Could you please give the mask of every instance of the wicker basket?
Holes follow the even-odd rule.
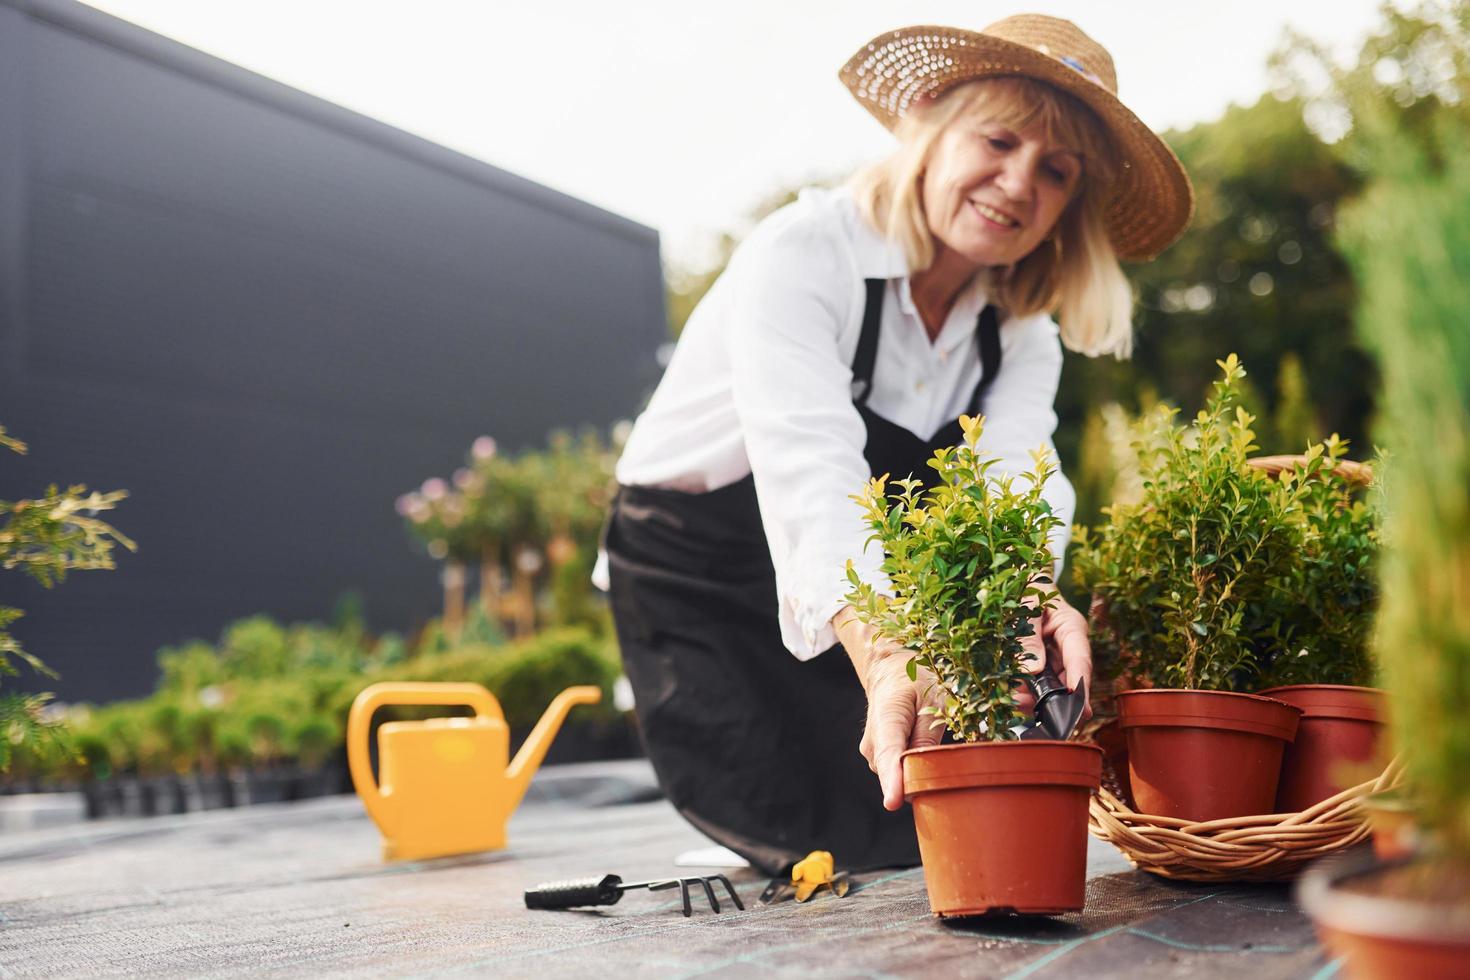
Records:
[[[1273,476],[1278,475],[1286,470],[1300,466],[1306,462],[1307,457],[1303,455],[1256,456],[1247,460],[1248,464]],[[1351,483],[1361,486],[1368,486],[1373,480],[1373,471],[1369,463],[1349,460],[1340,460],[1334,470],[1336,474]]]
[[[1379,777],[1345,790],[1301,813],[1256,815],[1200,822],[1136,813],[1126,801],[1126,784],[1114,768],[1117,758],[1110,756],[1104,771],[1104,786],[1090,799],[1089,828],[1092,835],[1117,847],[1137,868],[1172,879],[1207,882],[1237,881],[1258,882],[1288,880],[1297,876],[1309,862],[1362,842],[1370,835],[1363,799],[1399,786],[1401,779],[1401,766],[1391,763]],[[1253,457],[1248,463],[1274,476],[1306,461],[1304,456]],[[1338,475],[1357,485],[1369,485],[1374,474],[1367,464],[1343,460],[1336,467]],[[1105,731],[1115,723],[1108,705],[1090,728],[1100,741],[1121,742],[1121,733]],[[1105,609],[1095,600],[1092,612],[1095,623],[1105,617]]]
[[[1245,816],[1200,822],[1136,813],[1111,790],[1103,787],[1090,799],[1089,828],[1092,835],[1117,847],[1139,869],[1173,879],[1193,881],[1277,881],[1293,879],[1309,862],[1360,843],[1368,837],[1369,829],[1363,801],[1368,796],[1394,789],[1401,782],[1401,767],[1393,762],[1376,778],[1343,791],[1301,813]]]

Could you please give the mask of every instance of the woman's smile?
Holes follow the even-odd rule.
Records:
[[[1019,219],[994,207],[978,201],[970,201],[971,205],[985,223],[1003,231],[1012,231],[1018,229],[1022,224]]]

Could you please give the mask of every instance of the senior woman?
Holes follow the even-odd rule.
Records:
[[[1089,356],[1129,353],[1132,297],[1118,260],[1150,258],[1178,237],[1193,210],[1190,183],[1175,156],[1117,98],[1113,63],[1105,50],[1068,21],[1023,14],[978,31],[918,26],[884,34],[860,50],[839,73],[859,102],[898,137],[897,149],[838,190],[809,192],[756,227],[690,318],[665,375],[626,443],[606,539],[612,612],[648,753],[668,798],[695,826],[772,874],[819,847],[853,870],[918,863],[912,818],[903,811],[901,752],[940,739],[920,710],[935,695],[930,677],[907,678],[907,652],[858,621],[845,600],[847,562],[880,588],[884,580],[853,495],[874,475],[929,477],[932,450],[960,442],[959,414],[986,415],[982,447],[1013,472],[1028,466],[1030,450],[1051,444],[1063,345]],[[1084,617],[1060,600],[1044,617],[1037,642],[1069,688],[1091,673]],[[1071,486],[1057,473],[1044,495],[1067,524],[1075,506]],[[1068,540],[1065,527],[1052,543],[1059,562]]]

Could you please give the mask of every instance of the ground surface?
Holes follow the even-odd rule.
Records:
[[[863,876],[849,897],[762,907],[754,901],[765,882],[749,871],[730,872],[748,908],[715,915],[705,906],[685,920],[667,893],[631,892],[616,906],[599,911],[535,912],[523,908],[522,889],[542,881],[616,871],[627,879],[671,874],[674,854],[708,843],[662,801],[648,801],[651,778],[640,762],[544,769],[511,825],[507,852],[394,866],[379,861],[379,835],[353,797],[161,818],[110,821],[0,836],[0,977],[288,975],[582,977],[875,977],[925,975],[961,978],[1147,977],[1324,978],[1335,973],[1285,889],[1266,886],[1212,887],[1171,884],[1131,870],[1112,848],[1092,841],[1087,906],[1083,913],[1053,918],[939,922],[929,914],[921,870]]]

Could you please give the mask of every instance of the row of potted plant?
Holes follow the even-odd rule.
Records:
[[[152,776],[115,775],[102,779],[88,779],[79,784],[88,820],[115,817],[158,816],[267,803],[291,802],[352,791],[346,767],[340,759],[334,758],[318,766],[279,764],[266,769],[237,767],[212,772],[198,771]]]
[[[1141,811],[1191,820],[1275,812],[1282,757],[1305,712],[1326,729],[1345,713],[1367,738],[1313,745],[1300,764],[1305,777],[1281,801],[1297,808],[1332,794],[1341,763],[1368,760],[1378,725],[1374,714],[1339,709],[1343,687],[1372,679],[1368,643],[1374,600],[1375,519],[1336,438],[1308,448],[1302,456],[1275,468],[1252,464],[1251,417],[1236,403],[1244,368],[1231,356],[1207,406],[1185,427],[1164,409],[1139,426],[1135,442],[1143,493],[1136,503],[1112,507],[1102,528],[1078,531],[1077,578],[1106,608],[1093,629],[1099,674],[1142,689],[1118,695],[1136,803]],[[1031,471],[1005,479],[991,474],[995,463],[979,450],[983,422],[964,418],[965,444],[934,454],[937,485],[925,492],[916,481],[873,481],[860,499],[892,588],[880,593],[854,577],[851,598],[861,617],[915,651],[910,670],[932,676],[944,694],[932,720],[962,744],[910,751],[904,759],[906,789],[912,801],[932,907],[941,916],[990,911],[1057,912],[1082,908],[1089,794],[1099,786],[1104,754],[1095,744],[1017,738],[1015,692],[1029,674],[1021,642],[1037,630],[1039,612],[1055,602],[1048,535],[1060,523],[1041,493],[1054,465],[1040,452]],[[1319,680],[1333,681],[1331,697],[1282,688]],[[1276,693],[1308,707],[1244,693],[1274,684]],[[1226,755],[1191,759],[1188,753],[1224,742]]]
[[[380,681],[472,681],[498,692],[513,733],[524,736],[552,696],[570,684],[591,682],[609,690],[619,671],[616,654],[602,634],[583,629],[550,630],[519,642],[445,647],[441,629],[427,629],[412,650],[397,636],[369,637],[353,615],[330,626],[303,624],[285,626],[259,615],[229,625],[217,646],[197,641],[159,652],[160,686],[151,697],[102,706],[72,705],[65,711],[69,735],[61,747],[41,752],[18,751],[8,785],[29,789],[81,786],[93,815],[159,813],[295,799],[347,790],[343,749],[345,722],[352,700],[364,686]],[[557,753],[570,759],[632,754],[637,747],[628,725],[605,698],[606,707],[583,713],[556,746]]]
[[[1144,418],[1134,434],[1143,492],[1136,502],[1106,509],[1107,522],[1093,532],[1079,527],[1073,560],[1078,584],[1094,597],[1094,644],[1100,676],[1113,680],[1132,796],[1139,812],[1196,821],[1278,812],[1299,812],[1339,791],[1352,764],[1372,766],[1381,709],[1369,647],[1376,591],[1377,517],[1362,496],[1369,470],[1345,460],[1346,445],[1333,437],[1295,457],[1257,460],[1251,416],[1239,404],[1244,369],[1233,355],[1220,363],[1222,373],[1207,404],[1188,426],[1178,426],[1167,407]]]

